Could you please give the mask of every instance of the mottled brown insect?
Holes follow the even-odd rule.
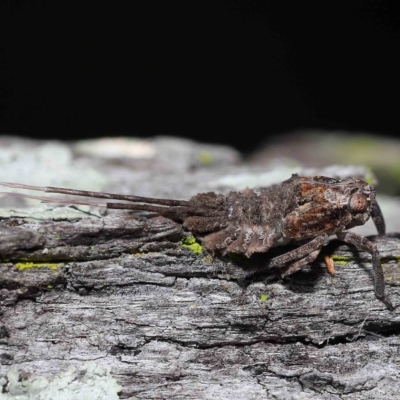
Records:
[[[385,294],[385,283],[378,250],[376,245],[363,236],[347,231],[355,226],[364,224],[371,216],[380,235],[385,235],[385,223],[380,209],[376,201],[374,188],[359,178],[349,178],[342,180],[320,176],[310,177],[301,177],[294,175],[289,179],[275,186],[252,190],[248,189],[242,192],[231,192],[227,195],[217,194],[213,192],[197,194],[189,200],[178,200],[160,199],[50,187],[40,187],[11,183],[0,183],[3,186],[90,197],[127,201],[133,203],[102,203],[82,200],[55,199],[14,193],[10,195],[34,198],[46,202],[93,205],[113,209],[124,209],[154,212],[182,222],[184,227],[197,236],[208,250],[222,254],[231,253],[241,253],[249,257],[255,253],[264,253],[273,247],[284,245],[291,241],[307,241],[303,245],[282,255],[269,259],[265,264],[249,272],[249,277],[266,269],[277,268],[283,277],[301,269],[314,260],[328,240],[329,235],[335,235],[340,239],[372,254],[375,296],[386,305],[388,309],[393,310],[393,306]]]

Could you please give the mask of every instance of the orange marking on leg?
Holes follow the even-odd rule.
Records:
[[[324,256],[328,272],[332,275],[335,275],[335,269],[333,259],[328,255],[326,255]]]

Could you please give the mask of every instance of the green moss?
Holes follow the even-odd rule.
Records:
[[[56,233],[54,236],[56,239],[60,239],[61,238],[60,234]]]
[[[266,302],[269,298],[268,295],[267,295],[263,293],[260,295],[260,299],[262,302]]]
[[[49,268],[53,270],[57,270],[59,264],[55,263],[44,263],[24,262],[18,262],[20,263],[16,263],[15,265],[18,270],[26,270],[36,268],[40,268],[45,267]]]
[[[386,281],[390,281],[394,279],[393,278],[392,276],[387,276],[386,279]]]
[[[196,240],[193,236],[189,236],[181,241],[181,245],[193,251],[196,255],[202,254],[203,250],[203,248],[200,244],[196,242]]]
[[[347,262],[345,261],[335,261],[335,264],[342,266],[348,265],[347,264]]]
[[[47,287],[48,289],[52,289],[53,287],[53,285],[48,285]]]
[[[331,255],[332,260],[336,263],[335,264],[343,266],[347,265],[347,263],[351,261],[351,258],[346,256],[337,255],[333,254],[335,255]]]

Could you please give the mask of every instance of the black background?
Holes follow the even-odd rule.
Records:
[[[229,143],[243,152],[254,150],[264,140],[294,129],[313,128],[374,132],[394,136],[400,131],[399,110],[399,83],[400,7],[396,2],[372,1],[324,2],[217,1],[113,1],[105,2],[83,1],[29,1],[7,0],[1,2],[1,61],[0,132],[35,137],[69,139],[116,135],[150,136],[164,134],[183,136],[209,142]]]

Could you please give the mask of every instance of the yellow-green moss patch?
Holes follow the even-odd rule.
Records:
[[[184,247],[188,248],[198,255],[202,254],[203,250],[203,246],[196,242],[196,239],[192,236],[190,236],[182,240],[181,245]]]
[[[351,258],[347,256],[335,255],[331,255],[331,257],[335,264],[343,266],[347,265],[347,263],[351,261]]]
[[[260,295],[260,299],[263,303],[264,302],[268,301],[269,298],[268,295],[267,295],[263,293]]]
[[[26,270],[36,268],[41,268],[45,267],[49,268],[53,270],[57,270],[59,264],[55,263],[45,263],[25,262],[18,262],[20,263],[16,263],[15,265],[18,270]]]

